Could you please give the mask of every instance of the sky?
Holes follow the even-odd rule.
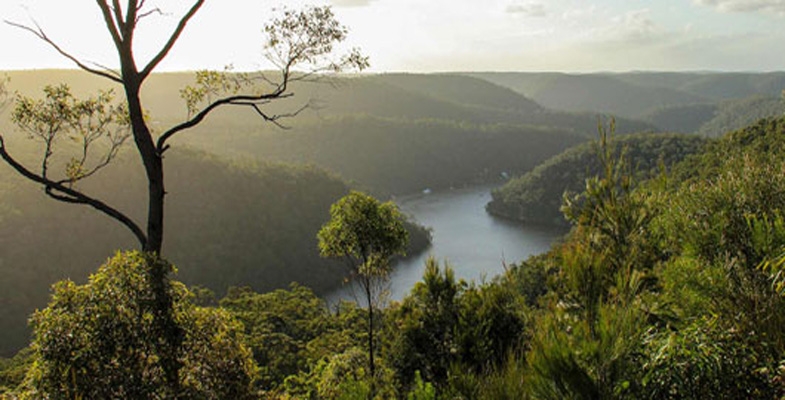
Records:
[[[270,68],[264,57],[262,27],[282,5],[295,9],[307,4],[331,5],[338,18],[351,31],[346,46],[359,47],[370,59],[372,72],[524,71],[592,72],[603,71],[764,71],[785,70],[785,0],[382,0],[208,0],[189,26],[174,49],[158,70],[163,71],[218,69],[230,64],[240,71]],[[26,24],[38,23],[51,38],[69,52],[86,61],[109,67],[117,65],[108,34],[103,26],[100,12],[93,0],[0,0],[0,19]],[[0,23],[0,70],[56,68],[69,68],[74,66],[28,32]],[[138,29],[136,57],[144,61],[155,53],[192,0],[147,0],[148,4],[159,7],[164,13],[146,18]]]

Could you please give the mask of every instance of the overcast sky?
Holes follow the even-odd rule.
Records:
[[[189,70],[222,67],[230,63],[243,70],[268,67],[263,58],[261,28],[274,7],[284,4],[293,8],[303,4],[332,4],[338,17],[351,31],[349,43],[362,49],[370,57],[373,71],[555,71],[578,72],[648,70],[689,70],[758,71],[785,70],[785,0],[451,0],[208,0],[179,43],[159,70]],[[64,48],[86,60],[109,66],[118,64],[111,50],[111,40],[101,24],[100,13],[93,0],[0,0],[0,18],[26,24],[35,19]],[[3,24],[0,28],[0,69],[59,68],[72,66],[30,34]],[[150,56],[191,0],[147,0],[157,5],[167,14],[146,19],[139,29],[136,52],[139,59]]]

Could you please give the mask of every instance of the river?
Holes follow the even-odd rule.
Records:
[[[529,226],[493,217],[485,211],[485,206],[491,199],[490,186],[476,186],[466,188],[398,198],[396,202],[401,210],[419,223],[432,229],[433,238],[431,247],[418,255],[409,257],[397,262],[390,277],[390,300],[401,300],[421,278],[425,268],[425,262],[429,256],[435,257],[442,266],[445,261],[454,269],[456,278],[477,281],[488,280],[504,271],[504,264],[515,263],[548,250],[551,244],[565,233],[564,228]],[[354,300],[353,292],[361,293],[350,285],[326,296],[328,303],[332,304],[339,299]]]

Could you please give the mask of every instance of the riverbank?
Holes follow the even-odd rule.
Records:
[[[502,273],[506,265],[512,264],[548,250],[553,242],[563,236],[566,231],[565,227],[533,226],[495,217],[485,212],[485,206],[491,198],[491,184],[401,197],[397,201],[402,211],[418,223],[431,229],[432,243],[428,249],[415,256],[397,261],[390,277],[390,299],[398,300],[404,297],[421,278],[427,258],[432,256],[441,262],[447,262],[453,267],[457,279],[481,281]],[[352,286],[349,284],[323,297],[330,303],[343,299],[352,300]]]

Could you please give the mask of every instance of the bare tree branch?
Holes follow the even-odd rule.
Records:
[[[214,110],[224,105],[237,104],[243,105],[256,104],[274,99],[281,99],[291,97],[293,94],[285,94],[286,86],[281,86],[273,92],[268,94],[255,96],[251,95],[240,95],[227,97],[213,102],[190,119],[182,123],[171,128],[159,137],[156,147],[159,153],[163,153],[168,147],[166,143],[172,136],[180,132],[193,127],[200,123]]]
[[[63,184],[50,180],[32,172],[18,162],[8,153],[2,136],[0,134],[0,157],[10,166],[20,174],[28,179],[38,183],[44,185],[47,195],[57,200],[69,203],[90,205],[97,210],[121,223],[131,231],[143,247],[147,241],[147,237],[137,224],[130,218],[121,212],[113,208],[100,200],[93,198]],[[62,193],[62,195],[52,192],[54,191]]]
[[[76,64],[80,68],[86,71],[113,81],[117,83],[121,83],[123,82],[120,76],[113,72],[111,73],[92,68],[88,66],[72,55],[64,50],[52,40],[48,37],[38,24],[34,22],[36,27],[35,29],[26,25],[7,20],[3,21],[9,25],[16,27],[29,32],[33,34],[55,49],[59,53]]]
[[[278,127],[285,130],[289,130],[290,127],[282,124],[278,120],[289,118],[293,118],[297,116],[302,112],[311,107],[309,104],[305,104],[300,108],[293,112],[282,114],[269,115],[261,110],[260,105],[255,103],[245,103],[240,102],[236,103],[231,104],[249,106],[253,108],[256,112],[259,115],[267,122],[272,123]]]
[[[197,0],[185,16],[182,17],[176,28],[169,38],[168,42],[164,46],[160,51],[148,64],[140,73],[140,80],[145,80],[149,75],[166,56],[172,48],[185,28],[187,24],[196,13],[200,9],[204,3],[204,0]]]
[[[112,17],[112,13],[109,7],[105,1],[100,0],[96,0],[98,5],[101,10],[104,17],[105,24],[113,40],[114,44],[117,49],[120,49],[122,44],[122,39],[119,33],[118,28],[114,21]]]
[[[133,38],[136,28],[136,23],[138,11],[140,5],[139,0],[128,0],[125,19],[125,22],[120,22],[124,28],[124,39],[129,45],[133,42]],[[118,2],[120,0],[113,0]],[[119,17],[122,18],[122,15]]]
[[[136,19],[135,24],[138,24],[141,20],[154,14],[163,15],[163,11],[159,8],[154,8],[154,9],[140,13],[138,15]],[[140,9],[141,11],[141,7],[140,5]]]
[[[113,2],[112,10],[114,13],[114,18],[118,27],[122,33],[122,37],[124,40],[127,39],[126,35],[127,29],[127,25],[123,22],[124,20],[122,13],[122,11],[119,0],[112,0]]]
[[[90,64],[91,64],[100,69],[114,76],[121,77],[121,73],[117,70],[99,63],[91,61]]]

